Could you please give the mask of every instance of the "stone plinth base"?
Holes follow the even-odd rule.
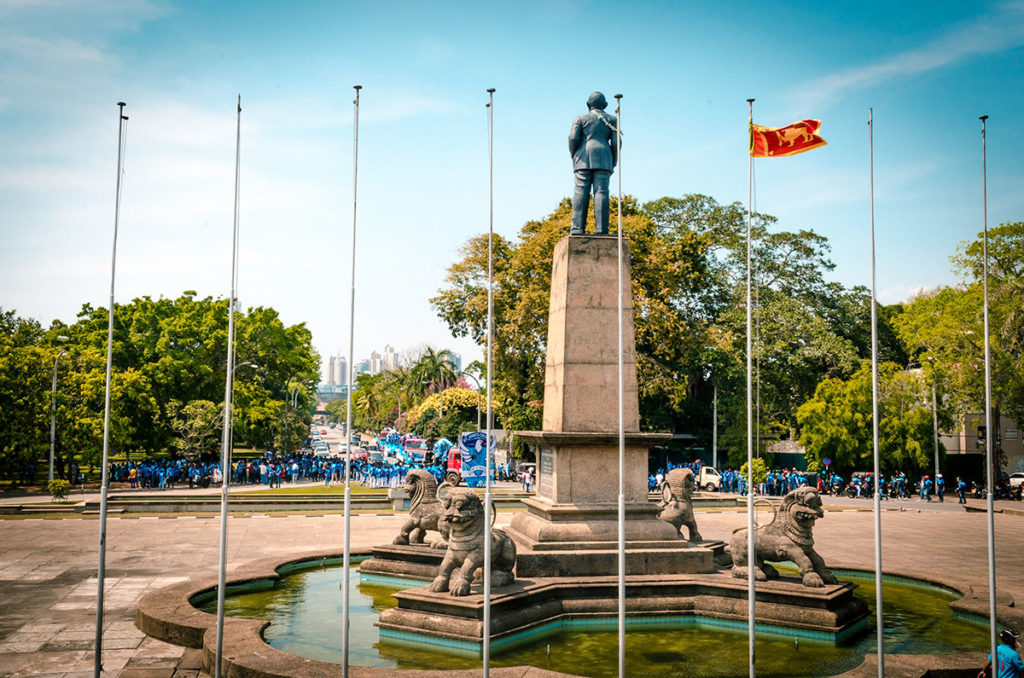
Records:
[[[616,504],[619,473],[619,435],[615,432],[578,432],[524,431],[516,430],[514,434],[516,439],[535,448],[537,457],[536,480],[537,497],[553,504]],[[651,446],[667,443],[671,438],[671,433],[647,433],[627,432],[624,436],[624,467],[623,490],[626,503],[644,503],[648,501],[648,454]],[[607,406],[615,407],[613,401]]]
[[[540,635],[557,633],[563,623],[576,619],[607,620],[611,629],[617,621],[617,577],[611,577],[517,579],[512,585],[494,590],[491,597],[491,647],[496,653],[524,642],[535,642]],[[733,578],[728,571],[713,574],[627,577],[626,588],[627,626],[632,621],[642,622],[647,629],[661,621],[668,627],[707,618],[734,621],[738,627],[746,628],[747,602],[747,581]],[[471,596],[461,597],[432,593],[424,587],[397,592],[398,607],[384,611],[377,623],[383,642],[428,644],[455,652],[479,654],[482,641],[483,600],[480,583],[475,581]],[[814,589],[802,586],[795,578],[786,578],[758,584],[755,611],[757,623],[763,628],[832,641],[863,628],[868,607],[852,595],[856,585],[846,583]]]
[[[372,548],[372,557],[360,563],[358,570],[362,573],[409,578],[430,581],[436,576],[446,551],[445,549],[436,549],[426,545],[385,545]]]
[[[616,575],[618,571],[617,549],[618,539],[617,506],[608,504],[560,505],[538,499],[526,499],[525,503],[530,510],[514,515],[507,532],[516,541],[518,554],[516,572],[518,577],[571,577]],[[626,574],[649,575],[714,572],[713,549],[692,545],[681,539],[673,526],[657,519],[658,508],[650,503],[629,502],[625,506]]]

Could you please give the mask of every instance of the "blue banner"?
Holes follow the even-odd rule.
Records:
[[[476,488],[486,486],[486,465],[487,437],[486,432],[467,432],[459,435],[459,447],[462,457],[462,475],[467,486]],[[491,448],[495,447],[495,439],[491,435]]]

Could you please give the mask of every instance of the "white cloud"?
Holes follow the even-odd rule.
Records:
[[[16,57],[38,61],[48,61],[55,62],[65,65],[70,62],[83,61],[89,61],[98,62],[103,61],[105,57],[101,50],[63,36],[49,37],[45,38],[25,35],[7,37],[0,45],[0,51],[6,52]]]
[[[800,86],[804,108],[815,109],[826,103],[835,102],[851,92],[879,85],[891,80],[939,69],[975,55],[998,52],[1024,44],[1024,1],[1018,0],[1001,6],[994,12],[953,26],[948,31],[922,46],[866,64],[811,80]]]

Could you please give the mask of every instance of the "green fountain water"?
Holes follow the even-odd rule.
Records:
[[[226,598],[227,615],[271,621],[263,637],[273,647],[308,658],[340,663],[341,627],[340,566],[297,571],[282,578],[276,586],[251,584]],[[662,676],[747,676],[747,627],[711,619],[689,619],[681,623],[651,627],[635,625],[626,634],[627,666],[631,675]],[[908,580],[884,582],[887,654],[938,654],[987,649],[989,637],[986,625],[954,616],[947,603],[958,597],[952,592]],[[401,669],[480,668],[480,659],[443,653],[426,647],[381,643],[374,623],[382,610],[396,606],[392,593],[421,583],[367,578],[354,570],[351,577],[350,664]],[[570,627],[491,657],[492,667],[528,665],[595,678],[617,675],[617,634],[613,618],[591,628]],[[831,676],[853,668],[876,649],[873,611],[867,631],[842,644],[760,633],[757,638],[757,669],[760,676]],[[858,584],[857,596],[874,606],[874,577],[852,572],[838,572],[841,578]],[[206,612],[216,612],[216,598],[196,603]]]

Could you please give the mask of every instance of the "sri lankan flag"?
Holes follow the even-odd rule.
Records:
[[[783,127],[774,128],[754,124],[750,121],[750,146],[749,155],[753,157],[778,157],[799,154],[827,144],[825,140],[816,134],[821,124],[820,120],[814,120],[809,119],[799,121]]]

